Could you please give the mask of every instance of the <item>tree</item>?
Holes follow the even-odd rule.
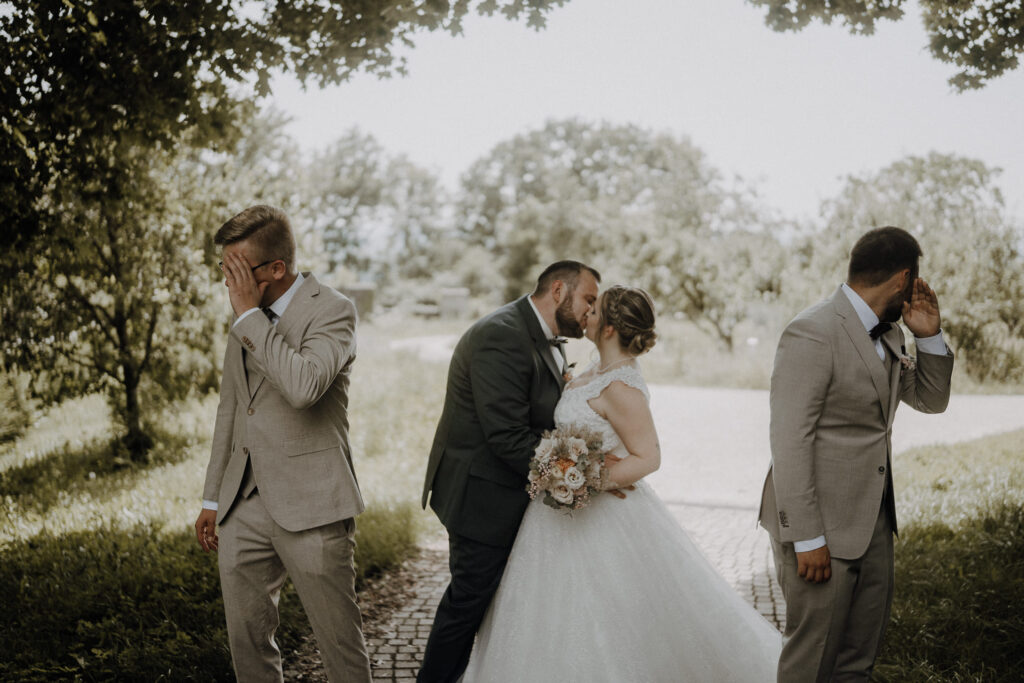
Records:
[[[731,347],[733,330],[749,302],[775,291],[778,247],[749,197],[725,186],[702,152],[685,140],[631,126],[595,125],[571,120],[549,122],[545,127],[500,144],[465,173],[457,209],[457,225],[468,244],[491,251],[495,257],[494,270],[503,276],[505,300],[530,289],[540,267],[560,258],[574,257],[594,263],[609,282],[623,281],[648,287],[666,309],[686,312],[699,326]]]
[[[957,91],[981,88],[989,81],[1019,66],[1019,56],[1024,50],[1024,7],[1019,0],[981,0],[973,2],[966,0],[920,0],[923,22],[929,37],[929,47],[934,57],[961,69],[948,80]],[[903,19],[905,0],[748,0],[754,4],[767,7],[765,22],[772,29],[778,31],[799,31],[813,21],[818,20],[828,24],[838,19],[855,34],[872,34],[878,21]]]
[[[215,371],[209,353],[217,318],[206,308],[213,284],[195,211],[189,209],[202,191],[193,162],[155,157],[145,150],[129,147],[118,151],[126,168],[132,168],[131,182],[117,188],[116,196],[96,192],[96,187],[52,188],[46,208],[53,228],[47,240],[34,240],[34,248],[23,256],[33,262],[33,276],[5,290],[0,354],[6,365],[34,371],[36,393],[49,402],[99,390],[106,393],[125,431],[123,442],[132,459],[142,460],[152,443],[146,419],[163,400],[182,396],[192,387],[211,383]]]
[[[267,94],[272,74],[292,71],[304,82],[323,84],[343,82],[358,70],[382,76],[405,73],[405,58],[393,51],[396,45],[412,46],[416,31],[444,30],[457,35],[470,8],[484,14],[500,13],[509,20],[525,19],[532,28],[543,27],[546,13],[566,0],[512,0],[397,2],[390,0],[303,0],[298,2],[203,0],[107,0],[101,4],[66,0],[19,0],[0,4],[0,150],[0,215],[5,216],[0,244],[7,248],[48,229],[39,205],[50,183],[103,182],[107,188],[123,182],[114,149],[121,145],[168,148],[186,139],[199,147],[227,148],[240,134],[239,123],[253,107],[251,89],[259,96]]]
[[[958,361],[977,381],[1024,379],[1024,256],[1021,251],[1022,231],[1007,214],[1002,195],[994,183],[998,170],[987,167],[983,162],[958,156],[932,153],[925,157],[909,156],[873,174],[849,177],[839,194],[822,205],[823,229],[809,234],[794,248],[796,265],[783,276],[783,289],[794,313],[844,280],[851,246],[859,236],[872,227],[894,225],[908,230],[918,238],[924,252],[920,273],[938,293],[945,337],[958,352]]]

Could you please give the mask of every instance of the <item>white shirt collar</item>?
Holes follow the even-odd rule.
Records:
[[[867,303],[861,298],[859,294],[845,283],[844,283],[841,288],[854,308],[866,330],[870,332],[880,322],[878,317]]]
[[[279,297],[269,308],[278,318],[282,317],[286,309],[296,294],[304,279],[303,273],[298,273],[296,279],[286,292]]]
[[[551,340],[555,336],[535,305],[531,296],[528,295],[527,298],[530,305],[536,315],[541,327],[542,331],[547,339]]]

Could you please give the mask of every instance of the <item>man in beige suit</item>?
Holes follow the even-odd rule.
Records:
[[[203,509],[194,527],[203,550],[219,550],[219,565],[233,666],[239,681],[282,681],[282,666],[274,635],[279,619],[277,602],[286,574],[291,576],[312,626],[330,681],[370,681],[370,670],[354,588],[354,519],[364,508],[351,461],[348,439],[347,393],[355,349],[356,312],[351,301],[306,273],[295,273],[295,242],[286,214],[269,206],[253,206],[230,219],[216,232],[215,243],[223,247],[222,267],[236,319],[230,330],[212,448],[203,494]]]
[[[786,622],[778,681],[868,681],[889,617],[893,591],[893,535],[897,530],[891,467],[891,428],[899,400],[926,414],[944,412],[948,402],[953,361],[941,334],[937,297],[924,281],[917,278],[920,247],[912,236],[899,228],[887,227],[868,231],[852,249],[847,282],[826,300],[802,312],[786,327],[777,349],[770,391],[772,465],[764,486],[759,519],[772,538],[777,573],[786,602]],[[894,323],[901,318],[916,339],[917,361],[906,355],[903,333]]]

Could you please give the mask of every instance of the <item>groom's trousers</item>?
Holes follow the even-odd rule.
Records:
[[[894,587],[894,555],[892,526],[884,499],[865,555],[853,560],[831,558],[832,575],[828,582],[811,584],[797,574],[797,558],[792,544],[772,539],[777,574],[786,602],[786,625],[778,672],[778,683],[813,683],[868,681],[889,619]]]
[[[353,560],[355,520],[347,519],[310,529],[294,532],[283,529],[271,518],[258,492],[248,496],[240,495],[228,517],[220,528],[219,566],[232,660],[237,679],[246,682],[279,682],[283,679],[280,652],[274,640],[274,633],[279,623],[278,600],[286,576],[290,576],[312,626],[328,678],[333,682],[370,682],[370,667],[362,632],[361,616],[355,597]]]
[[[455,683],[467,668],[476,633],[498,587],[512,547],[488,545],[459,535],[449,533],[450,563],[451,580],[439,604],[417,679],[418,683]]]

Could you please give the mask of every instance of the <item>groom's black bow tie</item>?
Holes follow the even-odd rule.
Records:
[[[567,343],[568,339],[564,337],[560,337],[556,336],[549,339],[549,343],[553,346],[561,347]]]
[[[891,323],[885,322],[880,322],[869,331],[869,334],[872,340],[876,340],[891,328]]]

